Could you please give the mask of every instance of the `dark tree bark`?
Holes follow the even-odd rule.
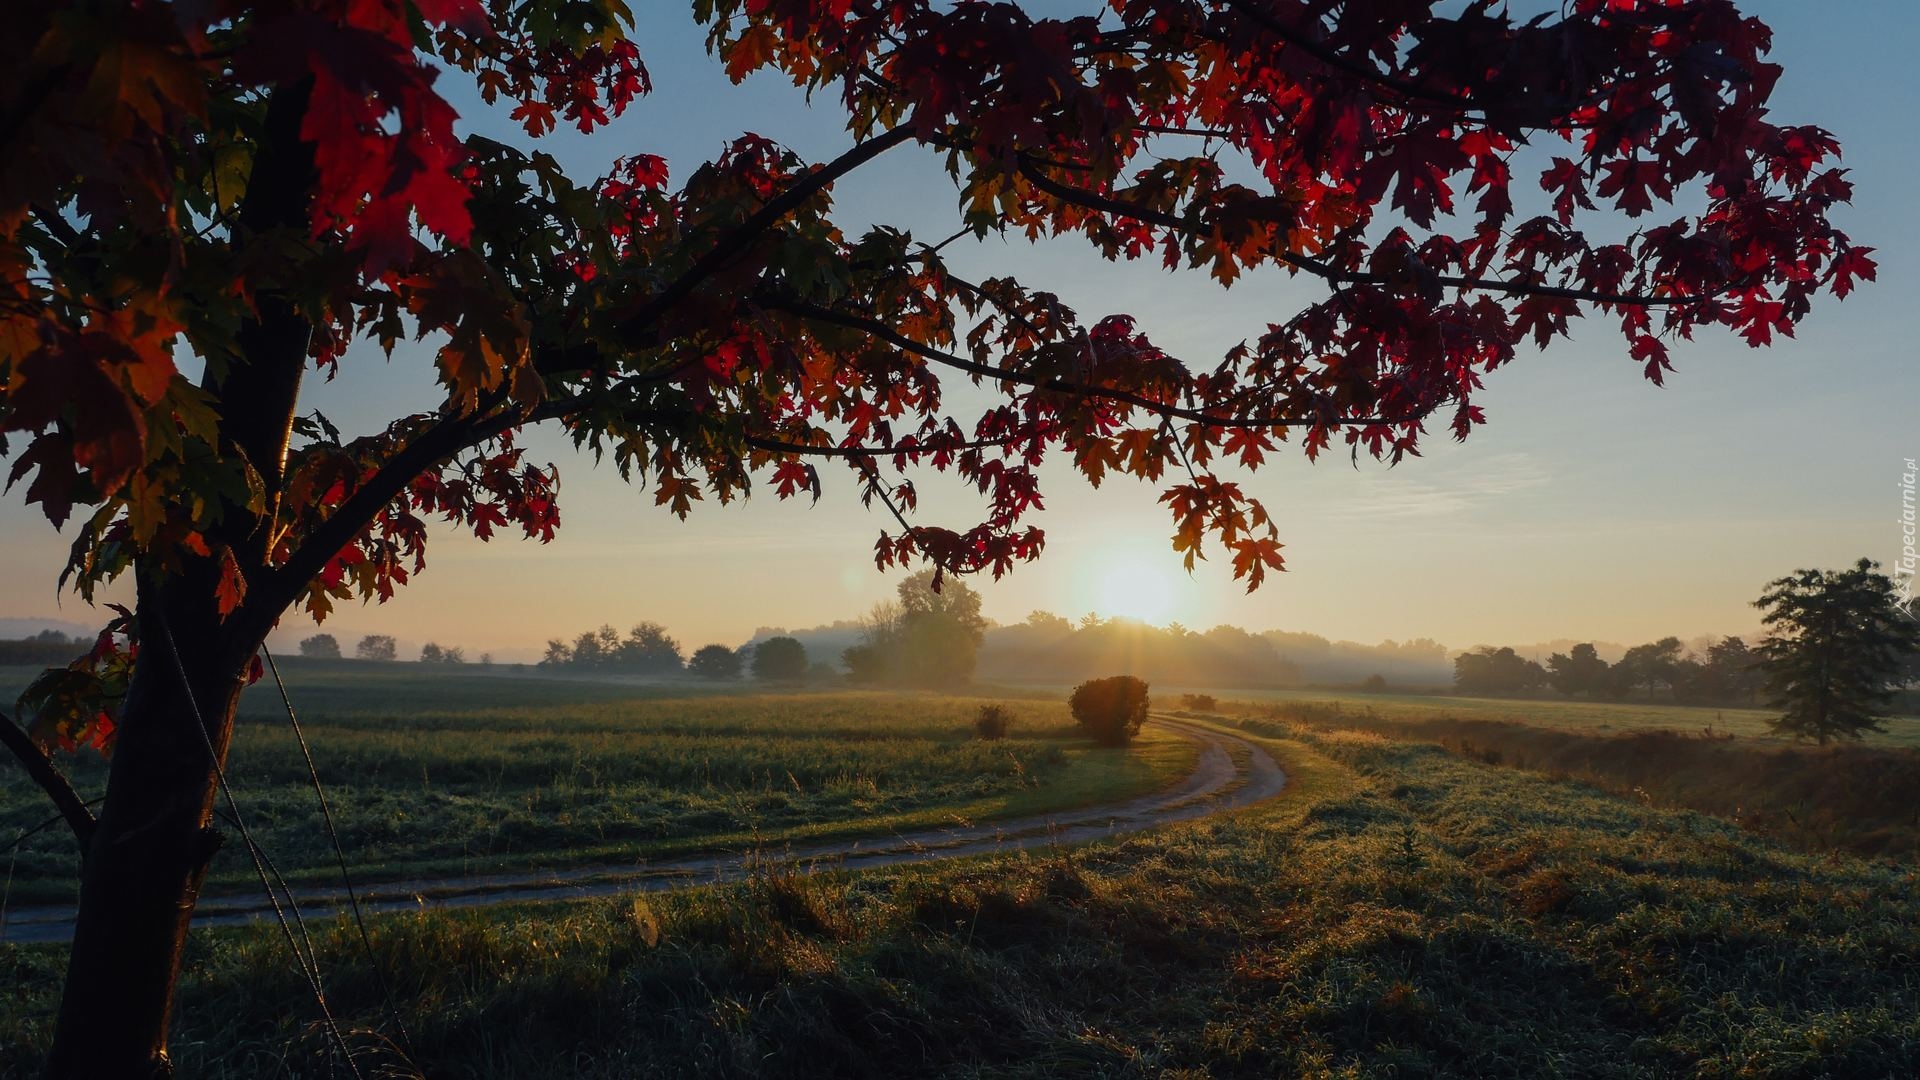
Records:
[[[186,556],[173,568],[135,567],[139,593],[134,618],[140,650],[121,714],[104,805],[83,856],[79,908],[49,1068],[54,1078],[144,1078],[171,1075],[168,1040],[175,986],[194,907],[220,836],[212,827],[213,810],[249,665],[284,605],[285,588],[263,588],[255,601],[222,618],[215,597],[222,570],[214,558]],[[207,377],[227,406],[222,423],[223,452],[249,462],[260,476],[267,495],[263,511],[230,504],[210,542],[216,551],[227,550],[249,582],[267,583],[269,538],[278,515],[284,465],[311,326],[291,299],[291,281],[286,290],[263,290],[256,300],[257,315],[236,335],[241,351],[222,371],[210,364]],[[241,206],[237,245],[277,232],[305,232],[313,172],[312,147],[298,139],[308,88],[302,83],[276,93],[266,112],[261,151]]]
[[[207,591],[194,598],[183,581],[140,602],[143,646],[122,713],[105,802],[83,861],[79,908],[50,1065],[55,1078],[152,1077],[169,1075],[168,1028],[186,935],[199,890],[220,837],[210,826],[217,786],[212,754],[225,759],[250,648],[223,632]],[[167,646],[169,635],[180,647],[179,666]]]

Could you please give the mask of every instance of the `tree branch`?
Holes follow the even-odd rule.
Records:
[[[241,609],[270,625],[316,575],[419,475],[456,454],[516,428],[540,422],[571,417],[593,403],[596,397],[592,392],[549,400],[533,409],[509,409],[496,413],[441,417],[390,457],[302,542],[283,564],[271,569],[248,593]],[[629,414],[659,417],[659,413]]]
[[[1719,293],[1660,296],[1617,293],[1489,278],[1437,275],[1432,279],[1441,286],[1466,290],[1496,292],[1521,297],[1551,297],[1614,305],[1644,307],[1668,307],[1703,302]],[[1020,165],[1021,175],[1040,190],[1070,204],[1167,228],[1188,236],[1205,236],[1203,232],[1179,217],[1057,181],[1024,157]],[[1322,260],[1280,249],[1274,253],[1279,261],[1333,283],[1345,285],[1378,285],[1390,283],[1386,276],[1369,272],[1342,270]]]
[[[59,772],[50,759],[22,728],[4,714],[0,714],[0,740],[22,764],[27,774],[48,796],[71,828],[83,855],[88,847],[97,822],[64,775]]]
[[[641,333],[675,305],[688,298],[701,283],[743,252],[755,238],[840,178],[892,148],[912,139],[914,132],[910,126],[899,126],[858,144],[834,160],[811,171],[804,178],[771,199],[739,226],[727,234],[674,281],[616,322],[616,334],[630,338]]]
[[[1154,414],[1220,428],[1273,428],[1317,425],[1340,427],[1414,423],[1431,413],[1438,403],[1405,417],[1376,417],[1223,416],[1159,401],[1121,389],[1042,378],[1007,369],[984,364],[917,342],[878,320],[801,301],[779,298],[769,300],[767,306],[805,318],[867,333],[898,348],[943,365],[986,378],[1010,382],[1052,392],[1114,401],[1141,408]]]
[[[251,587],[243,606],[271,621],[295,600],[303,588],[393,499],[428,468],[470,446],[528,421],[527,417],[510,412],[488,417],[442,417],[394,454],[311,533],[283,564],[268,571],[267,580]]]
[[[1471,99],[1458,93],[1432,89],[1406,79],[1385,73],[1344,56],[1280,21],[1271,14],[1244,0],[1228,0],[1228,6],[1290,46],[1297,48],[1330,67],[1352,77],[1387,88],[1407,98],[1464,110],[1476,107]]]
[[[56,211],[40,204],[34,204],[31,210],[33,217],[52,237],[70,251],[76,249],[84,243],[84,238],[69,222]]]
[[[1049,437],[1056,431],[1052,426],[1044,426],[1036,430],[1019,434],[966,440],[957,443],[933,444],[924,442],[911,446],[834,445],[824,446],[796,443],[760,436],[748,435],[743,438],[749,446],[771,452],[833,458],[871,458],[904,456],[1000,447]]]

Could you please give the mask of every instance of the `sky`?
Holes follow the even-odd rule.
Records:
[[[1665,389],[1645,382],[1615,333],[1598,322],[1493,374],[1479,400],[1490,421],[1461,444],[1436,431],[1419,458],[1393,468],[1332,453],[1313,466],[1289,451],[1247,483],[1278,518],[1289,570],[1249,596],[1221,564],[1182,573],[1154,487],[1120,479],[1095,490],[1065,468],[1046,471],[1046,555],[1002,581],[976,580],[989,618],[1012,623],[1033,611],[1138,615],[1156,623],[1297,630],[1368,642],[1429,637],[1456,647],[1573,638],[1628,642],[1755,630],[1752,601],[1767,581],[1803,566],[1839,566],[1864,556],[1888,563],[1899,554],[1902,460],[1920,455],[1920,379],[1912,298],[1920,289],[1913,116],[1920,108],[1920,70],[1910,56],[1920,11],[1910,0],[1748,0],[1742,7],[1775,27],[1774,60],[1787,69],[1773,99],[1777,122],[1821,124],[1839,135],[1857,194],[1837,220],[1857,241],[1879,248],[1880,280],[1842,304],[1825,298],[1792,339],[1755,351],[1728,333],[1679,344]],[[342,608],[323,628],[348,642],[370,632],[396,635],[405,654],[427,639],[508,660],[535,658],[543,641],[607,623],[663,622],[686,647],[744,641],[761,627],[803,627],[858,615],[894,589],[871,563],[872,543],[888,522],[858,506],[851,477],[823,467],[827,491],[818,504],[761,497],[728,508],[706,503],[680,523],[548,429],[529,438],[530,458],[560,465],[563,528],[552,544],[436,535],[426,571],[387,605]],[[676,4],[647,4],[639,39],[657,89],[607,130],[539,140],[578,177],[601,175],[616,156],[663,153],[680,179],[742,130],[770,136],[817,161],[848,144],[830,102],[815,110],[776,74],[762,73],[735,88],[704,51],[701,32]],[[1132,312],[1160,346],[1204,362],[1295,310],[1310,286],[1263,273],[1224,291],[1199,272],[1105,264],[1074,243],[989,242],[949,249],[957,267],[1008,274],[1058,293],[1085,318]],[[350,434],[376,430],[399,411],[436,407],[430,344],[352,351],[332,384],[311,381],[308,401]],[[69,543],[14,491],[0,500],[0,614],[98,626],[106,616],[53,587]],[[847,232],[881,221],[939,238],[957,229],[956,196],[929,152],[896,150],[836,189]],[[923,483],[927,519],[966,527],[979,518],[968,493]],[[470,98],[455,98],[471,130],[514,142],[517,129]],[[284,648],[314,631],[308,619],[289,615],[274,640]]]

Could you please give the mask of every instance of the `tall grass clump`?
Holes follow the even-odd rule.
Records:
[[[976,737],[982,740],[993,741],[1005,738],[1012,723],[1012,716],[1006,708],[998,704],[988,704],[981,707],[975,717],[973,727]]]

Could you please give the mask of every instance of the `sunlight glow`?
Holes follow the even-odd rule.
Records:
[[[1094,609],[1100,616],[1130,618],[1162,626],[1172,617],[1181,576],[1178,560],[1169,552],[1118,551],[1102,555],[1093,562],[1092,600]]]

